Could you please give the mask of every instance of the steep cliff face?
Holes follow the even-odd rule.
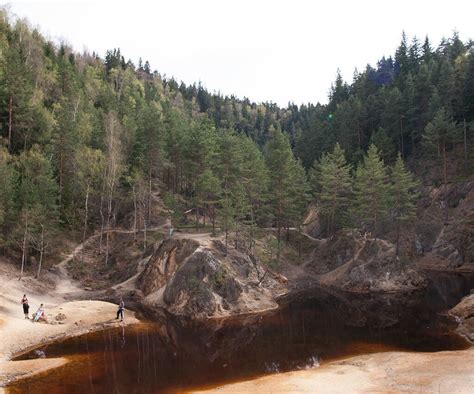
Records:
[[[433,189],[425,201],[426,206],[419,224],[421,242],[420,246],[424,255],[420,263],[423,267],[440,270],[453,270],[469,272],[474,272],[474,181],[449,186],[448,192],[448,205],[449,213],[447,222],[440,223],[432,218],[442,216],[443,200],[441,189]],[[432,233],[431,237],[426,233]]]
[[[363,237],[351,236],[342,243],[341,239],[333,245],[327,245],[324,251],[324,255],[333,250],[332,259],[334,266],[319,277],[322,284],[354,292],[399,292],[416,290],[426,286],[426,280],[415,270],[395,257],[395,246],[389,242],[384,240],[367,239]]]
[[[145,296],[146,296],[164,287],[170,279],[176,272],[178,268],[183,262],[187,258],[199,247],[199,243],[191,239],[180,240],[176,239],[170,239],[161,242],[156,250],[150,258],[139,280],[139,284]]]
[[[227,254],[220,240],[213,240],[208,236],[203,236],[197,240],[183,237],[174,239],[167,239],[161,242],[137,281],[138,286],[144,295],[143,304],[148,308],[163,308],[174,315],[196,318],[215,318],[255,313],[278,308],[277,298],[287,292],[286,285],[277,273],[267,273],[263,279],[262,274],[266,269],[252,256],[230,248]]]
[[[314,273],[323,285],[350,291],[364,292],[375,291],[386,292],[407,291],[424,287],[426,282],[422,271],[427,269],[441,271],[474,272],[474,180],[465,182],[454,182],[448,186],[446,194],[443,187],[426,186],[422,191],[416,220],[404,224],[400,236],[400,257],[396,256],[395,250],[396,236],[396,227],[390,222],[385,223],[380,230],[379,239],[375,240],[372,234],[351,230],[338,231],[331,239],[318,238],[313,240],[312,247],[307,249],[304,259],[304,267],[307,272]],[[310,207],[307,216],[306,230],[311,231],[315,229],[308,224],[317,224],[317,207]],[[318,231],[312,231],[315,237],[321,236]]]

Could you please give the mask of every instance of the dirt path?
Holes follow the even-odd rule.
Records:
[[[100,232],[88,237],[84,242],[80,244],[58,264],[56,266],[59,275],[55,281],[56,285],[54,292],[57,295],[71,300],[83,297],[87,292],[83,289],[81,287],[80,283],[72,279],[68,273],[67,266],[75,256],[81,253],[83,249],[96,240],[101,236]],[[148,232],[160,231],[170,226],[169,219],[162,225],[147,229]],[[125,229],[111,229],[108,233],[123,234],[132,234],[136,231]],[[135,232],[141,232],[144,230],[138,230]],[[105,232],[101,235],[105,236]]]

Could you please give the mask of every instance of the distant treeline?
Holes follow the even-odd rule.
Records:
[[[358,191],[364,166],[375,165],[385,187],[396,183],[387,166],[394,164],[399,151],[398,170],[411,179],[405,182],[408,195],[412,196],[414,184],[401,159],[436,151],[442,159],[453,146],[464,146],[467,162],[472,143],[470,133],[474,116],[474,58],[471,54],[471,43],[463,44],[456,34],[433,50],[427,38],[422,46],[416,39],[408,46],[405,36],[394,57],[380,60],[375,68],[368,66],[364,72],[355,74],[351,85],[346,84],[339,75],[332,87],[328,104],[280,107],[271,103],[256,104],[249,101],[210,93],[202,85],[186,85],[152,71],[148,62],[135,65],[123,57],[119,49],[108,51],[104,59],[93,53],[79,54],[66,45],[52,43],[22,20],[13,22],[6,11],[0,11],[0,246],[22,250],[22,264],[27,263],[29,253],[36,253],[40,259],[58,231],[72,230],[83,238],[97,229],[105,234],[101,243],[106,264],[108,260],[108,230],[120,224],[143,230],[151,226],[154,202],[159,195],[175,214],[194,206],[197,221],[207,218],[226,232],[234,230],[241,234],[251,234],[256,224],[276,225],[280,241],[282,229],[298,225],[309,201],[317,200],[325,217],[325,233],[330,234],[347,223],[377,227],[380,217],[368,218],[363,215],[364,204]],[[326,196],[328,175],[340,167],[347,168],[349,180],[340,187],[340,194]],[[379,215],[394,215],[394,211],[387,211],[385,193]],[[353,205],[346,203],[349,196],[357,202]],[[335,214],[334,204],[341,207]]]

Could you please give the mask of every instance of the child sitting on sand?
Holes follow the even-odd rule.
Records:
[[[35,312],[33,321],[36,322],[37,322],[41,319],[43,319],[47,324],[47,319],[45,313],[44,306],[42,303],[36,312]]]

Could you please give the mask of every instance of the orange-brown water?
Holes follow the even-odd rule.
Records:
[[[246,322],[191,324],[183,324],[168,319],[160,323],[148,323],[90,334],[56,343],[40,349],[46,357],[66,357],[69,361],[65,366],[14,384],[7,389],[12,393],[145,393],[178,392],[196,388],[209,387],[259,376],[269,373],[316,367],[321,363],[347,356],[393,350],[431,351],[465,348],[466,342],[452,333],[454,324],[440,313],[453,305],[474,285],[473,278],[436,276],[427,291],[408,296],[379,296],[336,294],[320,289],[312,291],[312,298],[294,299],[278,311]],[[38,357],[37,351],[22,357]]]

